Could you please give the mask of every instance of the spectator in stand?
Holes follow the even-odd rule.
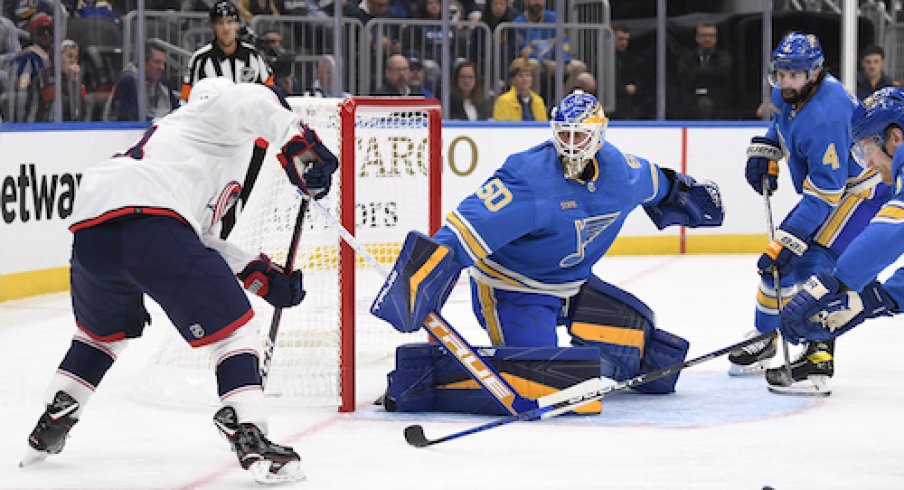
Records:
[[[549,24],[543,27],[533,27],[522,29],[516,29],[516,34],[519,56],[537,60],[540,64],[540,92],[546,99],[550,98],[554,86],[553,79],[558,64],[568,65],[572,60],[570,49],[570,43],[566,35],[562,40],[563,56],[561,60],[556,60],[557,42],[556,32],[553,24],[558,20],[555,12],[545,9],[546,0],[524,0],[524,6],[525,10],[512,21],[516,23],[522,23],[534,25]]]
[[[518,12],[510,5],[510,0],[486,0],[480,19],[486,25],[490,32],[490,39],[483,39],[487,36],[482,29],[476,29],[472,32],[470,44],[469,59],[479,63],[484,59],[484,50],[487,43],[493,43],[495,29],[500,23],[513,21],[518,16]],[[500,40],[500,50],[501,58],[500,62],[507,63],[516,58],[517,45],[514,30],[508,29],[503,34]],[[494,90],[501,91],[505,89],[505,80],[493,80]]]
[[[346,92],[332,93],[333,74],[335,63],[335,58],[331,55],[324,55],[317,64],[315,78],[310,88],[306,90],[305,95],[309,96],[324,97],[348,97],[350,94]]]
[[[885,52],[879,45],[870,45],[863,49],[860,59],[860,70],[857,77],[857,97],[862,100],[867,97],[880,88],[892,86],[900,86],[900,83],[892,79],[884,73]]]
[[[13,61],[12,81],[11,85],[18,94],[26,94],[24,103],[15,105],[15,113],[10,115],[12,120],[19,122],[33,122],[37,118],[39,94],[50,77],[44,73],[51,69],[50,53],[53,47],[53,19],[42,11],[32,16],[27,26],[30,37],[30,43]]]
[[[166,69],[166,58],[164,50],[146,43],[145,54],[145,83],[147,96],[146,119],[151,120],[164,116],[173,110],[178,106],[178,94],[163,80]],[[138,87],[136,82],[138,74],[137,66],[129,64],[123,71],[114,88],[104,115],[104,120],[111,121],[138,121]]]
[[[250,24],[256,15],[281,15],[281,11],[280,7],[281,1],[273,0],[238,0],[238,10],[245,23]]]
[[[415,56],[409,57],[410,74],[408,83],[411,90],[412,94],[419,94],[429,98],[435,98],[435,92],[430,87],[435,85],[435,77],[428,77],[425,63],[430,64],[432,72],[438,72],[439,69],[437,63],[430,61],[423,61]]]
[[[573,89],[582,91],[585,93],[590,94],[596,97],[597,85],[595,77],[589,72],[585,71],[575,76]]]
[[[523,58],[517,58],[509,65],[509,75],[512,89],[498,97],[493,109],[493,119],[497,121],[544,121],[548,120],[546,106],[542,97],[531,89],[535,72],[539,69],[536,61]]]
[[[351,13],[357,18],[366,26],[369,21],[373,19],[389,19],[394,18],[389,9],[390,0],[363,0],[356,12]],[[399,41],[399,30],[397,26],[384,26],[382,33],[379,33],[379,40],[374,42],[379,42],[384,54],[397,54],[401,52]],[[376,39],[379,31],[373,30],[370,33],[372,39]],[[376,48],[375,44],[372,48]]]
[[[188,100],[192,86],[200,79],[211,77],[225,77],[236,83],[257,83],[269,86],[275,84],[270,68],[254,46],[238,39],[239,19],[238,10],[230,0],[220,0],[210,9],[210,23],[214,36],[213,40],[199,49],[192,55],[184,77],[181,93],[182,100]]]
[[[716,48],[718,37],[717,28],[714,24],[705,22],[697,25],[695,38],[696,48],[682,55],[678,61],[678,76],[680,87],[680,97],[685,106],[681,116],[688,119],[718,119],[732,116],[731,91],[731,79],[732,59],[727,52]]]
[[[108,0],[78,0],[73,11],[75,17],[94,18],[108,20],[118,22],[120,17],[114,11]]]
[[[54,2],[51,0],[19,0],[16,2],[9,2],[13,7],[14,17],[9,17],[16,21],[18,27],[22,29],[27,29],[28,24],[36,14],[43,13],[52,17],[54,9]]]
[[[79,64],[79,46],[75,41],[67,39],[61,42],[61,67],[62,121],[80,121],[85,119],[85,105],[86,89],[81,80],[81,68]],[[38,111],[35,121],[53,121],[55,93],[55,83],[51,57],[51,64],[41,72],[41,77],[46,77],[46,82],[41,83],[38,95]]]
[[[418,4],[414,18],[418,20],[432,21],[438,23],[434,25],[409,25],[404,28],[401,35],[401,44],[404,51],[410,53],[419,53],[424,60],[431,60],[437,63],[441,63],[442,57],[442,27],[439,23],[441,19],[441,0],[425,0]],[[450,56],[454,59],[453,53],[463,52],[465,37],[459,34],[460,30],[450,26],[448,33],[450,50]]]
[[[410,18],[414,17],[419,3],[415,0],[391,0],[388,7],[389,13],[395,18]]]
[[[384,78],[383,83],[372,95],[406,96],[415,95],[422,95],[412,91],[409,85],[410,77],[410,69],[409,60],[404,56],[400,54],[393,54],[387,59],[384,71]]]
[[[9,74],[7,70],[7,65],[21,53],[21,45],[18,38],[18,30],[14,23],[6,17],[0,16],[0,94],[9,89]]]
[[[613,27],[615,39],[616,65],[616,103],[615,110],[609,113],[610,118],[635,119],[641,117],[642,107],[638,64],[633,54],[628,52],[630,41],[630,31],[626,26],[618,25]]]
[[[452,88],[450,94],[449,119],[456,120],[476,121],[489,119],[491,113],[490,100],[484,92],[481,81],[478,75],[475,63],[469,60],[462,60],[455,67],[452,74]]]

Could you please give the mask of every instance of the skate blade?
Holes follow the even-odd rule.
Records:
[[[272,461],[262,460],[252,464],[248,469],[252,474],[255,480],[261,484],[276,484],[293,482],[305,480],[307,478],[302,471],[300,461],[292,461],[283,465],[277,473],[270,472]]]
[[[810,376],[807,380],[803,380],[786,386],[776,385],[769,385],[768,390],[772,393],[784,395],[818,397],[825,397],[830,396],[832,392],[828,385],[828,376]]]
[[[25,455],[21,459],[19,463],[20,468],[24,467],[44,461],[50,454],[44,451],[39,451],[29,447],[28,448]]]
[[[767,369],[766,365],[761,362],[757,362],[748,366],[731,363],[728,371],[728,375],[734,377],[751,377],[763,375]]]

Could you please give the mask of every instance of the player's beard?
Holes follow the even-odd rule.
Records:
[[[805,85],[799,90],[791,88],[781,89],[781,94],[782,98],[786,103],[793,104],[805,99],[811,87],[810,82]]]

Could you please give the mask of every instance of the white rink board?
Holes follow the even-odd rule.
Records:
[[[141,136],[141,129],[13,132],[0,132],[0,153],[3,157],[0,176],[0,275],[67,266],[71,239],[67,220],[59,218],[60,197],[67,188],[63,184],[65,175],[81,174],[88,166],[116,152],[125,150]],[[698,178],[715,180],[721,187],[727,213],[724,226],[716,229],[688,230],[688,234],[765,234],[762,198],[750,190],[743,176],[746,146],[751,136],[764,133],[763,125],[746,126],[697,126],[687,128],[687,172]],[[523,150],[548,138],[550,129],[544,125],[513,126],[484,124],[465,127],[457,124],[443,129],[444,167],[442,197],[444,213],[452,209],[462,198],[475,190],[511,153]],[[645,157],[664,166],[680,169],[682,158],[682,127],[670,124],[627,126],[617,124],[607,130],[607,139],[624,151]],[[677,235],[677,228],[658,233],[644,214],[640,212],[629,217],[621,236]],[[40,190],[41,182],[46,182],[48,191],[55,178],[57,183],[53,216],[48,220],[45,213],[39,221],[35,215],[36,192],[47,197],[50,193]],[[776,216],[782,216],[796,201],[786,170],[781,176],[780,191],[773,204]],[[24,166],[28,184],[20,187],[20,169]],[[32,187],[30,172],[33,165],[39,185]],[[21,210],[23,205],[31,218],[23,222]]]

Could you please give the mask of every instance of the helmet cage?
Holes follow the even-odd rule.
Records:
[[[602,146],[608,121],[602,108],[595,97],[581,92],[577,92],[568,96],[554,109],[550,123],[553,134],[553,143],[562,161],[566,178],[575,179],[579,177],[588,162]]]

